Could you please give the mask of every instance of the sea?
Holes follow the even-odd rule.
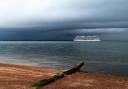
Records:
[[[90,42],[83,42],[63,41],[0,41],[0,63],[12,64],[23,65],[28,65],[33,66],[44,67],[60,69],[65,69],[72,68],[73,66],[81,61],[83,61],[86,63],[85,64],[81,70],[81,71],[88,72],[102,73],[109,74],[117,75],[122,76],[128,76],[128,41],[110,41]]]

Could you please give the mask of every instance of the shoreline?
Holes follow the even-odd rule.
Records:
[[[126,76],[117,76],[105,74],[97,73],[79,72],[78,72],[71,75],[67,76],[62,79],[58,80],[53,83],[47,85],[39,89],[128,89],[128,77]],[[55,69],[42,67],[26,66],[22,65],[4,64],[0,63],[0,89],[36,89],[31,87],[31,85],[35,82],[44,79],[52,77],[55,74],[61,70]]]

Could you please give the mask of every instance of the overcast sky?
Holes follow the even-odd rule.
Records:
[[[73,32],[83,32],[87,33],[96,32],[121,32],[127,30],[128,26],[128,0],[0,0],[0,28],[9,28],[7,29],[14,28],[34,28],[38,27],[43,29],[40,30],[46,30],[44,31],[51,30],[59,30],[57,31],[65,30]],[[21,29],[16,29],[19,30],[23,30]],[[37,30],[39,29],[34,29]]]

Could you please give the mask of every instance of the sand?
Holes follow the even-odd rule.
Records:
[[[39,89],[128,89],[128,77],[115,76],[102,74],[95,73],[77,72],[75,73],[67,76],[62,79],[55,81],[55,82],[42,87]],[[54,69],[44,68],[28,66],[11,65],[7,64],[0,64],[0,89],[37,89],[30,86],[36,81],[52,77],[55,73],[56,73],[60,70]]]

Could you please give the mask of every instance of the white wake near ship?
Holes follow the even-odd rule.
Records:
[[[100,37],[96,36],[77,36],[72,40],[75,41],[101,41]]]

